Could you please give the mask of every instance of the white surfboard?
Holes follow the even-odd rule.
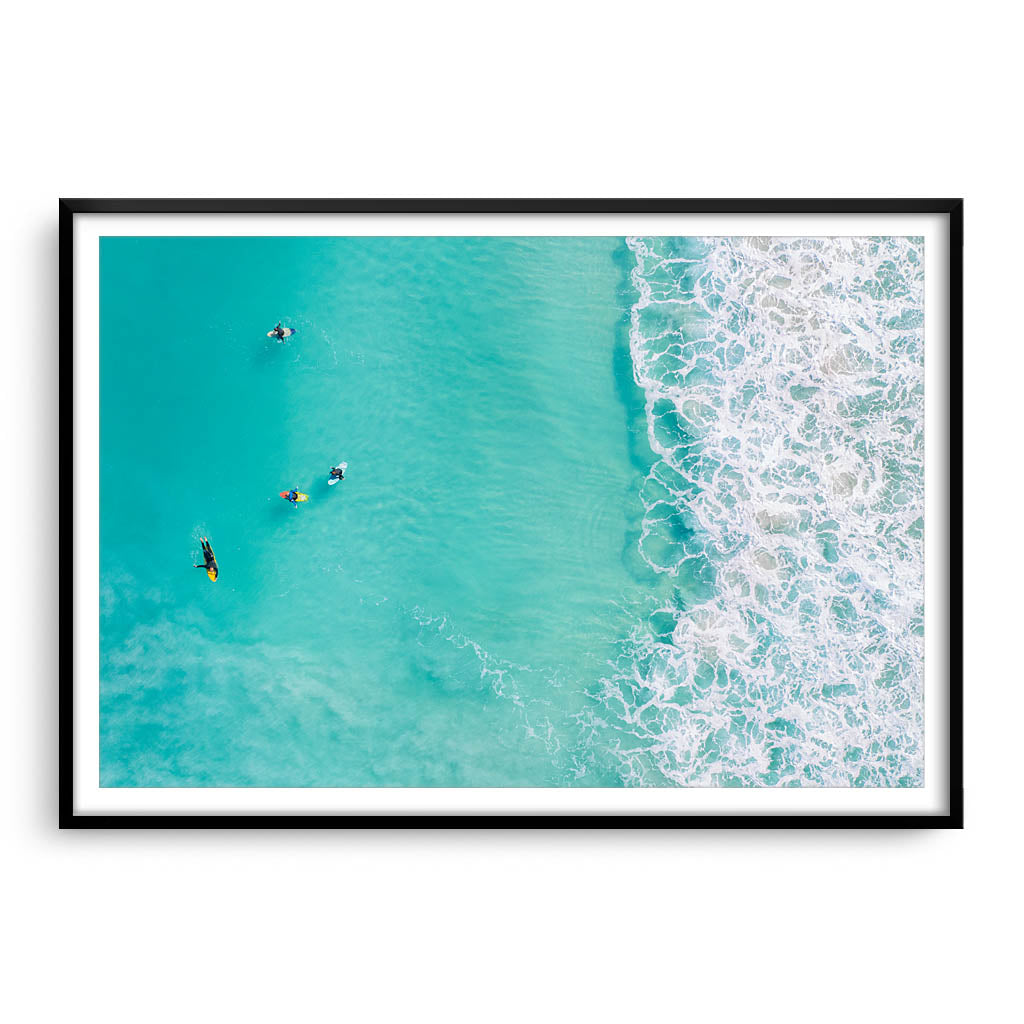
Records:
[[[335,477],[328,477],[328,485],[332,486],[340,482],[339,478]],[[334,464],[343,471],[347,470],[348,464],[347,462],[341,462]]]

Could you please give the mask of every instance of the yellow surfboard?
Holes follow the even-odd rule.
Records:
[[[206,572],[211,582],[216,582],[219,572],[216,561],[216,556],[207,538],[203,537],[201,539],[204,546],[209,548],[210,553],[214,561],[214,566],[206,568]]]

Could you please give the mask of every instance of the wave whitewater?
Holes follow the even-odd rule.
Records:
[[[923,782],[924,250],[921,238],[792,238],[627,239],[634,257],[630,344],[635,380],[645,393],[648,440],[657,459],[642,487],[644,514],[640,551],[653,570],[672,581],[672,597],[635,629],[601,695],[625,736],[618,751],[628,783],[643,785],[920,786]]]

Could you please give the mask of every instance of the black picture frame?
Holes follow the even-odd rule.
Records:
[[[949,331],[949,478],[948,795],[943,813],[887,814],[585,814],[360,815],[346,814],[79,814],[74,807],[73,649],[74,641],[73,569],[61,571],[59,598],[59,828],[89,828],[443,828],[962,828],[964,824],[963,769],[963,202],[961,198],[815,199],[119,199],[72,198],[59,200],[59,405],[62,466],[69,464],[73,450],[74,300],[74,218],[80,214],[289,214],[865,214],[937,214],[948,218],[949,258],[948,303]],[[73,566],[74,489],[64,487],[60,502],[60,565]]]

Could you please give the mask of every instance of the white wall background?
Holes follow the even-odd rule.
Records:
[[[1019,960],[1022,673],[1014,642],[1019,633],[1017,514],[1023,494],[1015,431],[1021,383],[1020,11],[1008,5],[874,2],[706,5],[712,15],[677,3],[475,4],[183,3],[18,4],[4,12],[0,94],[6,149],[0,274],[4,335],[3,399],[5,572],[0,777],[2,789],[0,1011],[12,1021],[377,1021],[696,1020],[817,1021],[997,1019],[1019,1004],[1010,985]],[[57,833],[56,809],[57,196],[904,196],[967,196],[967,830],[956,833],[871,834],[265,833]]]

